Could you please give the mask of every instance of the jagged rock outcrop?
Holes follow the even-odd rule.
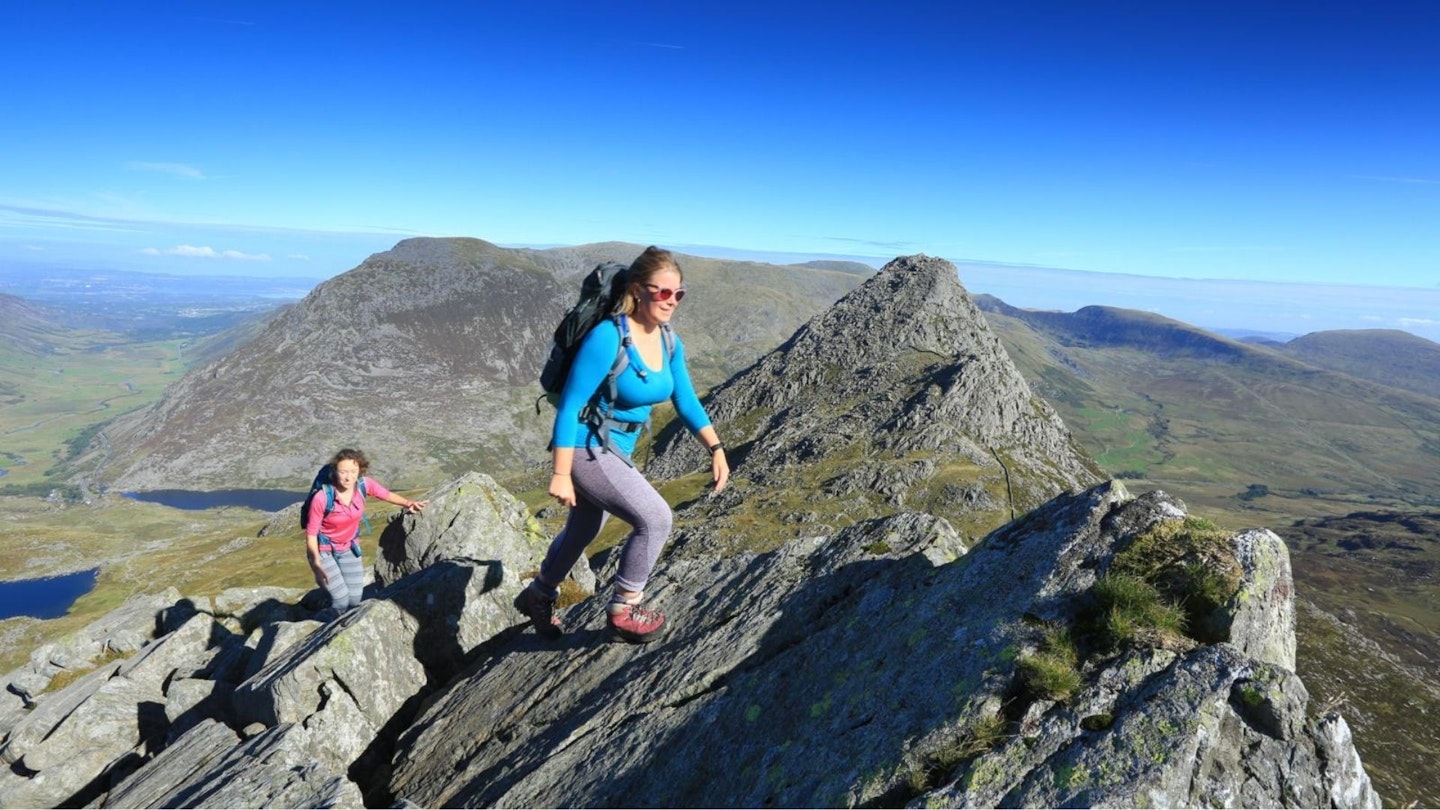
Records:
[[[666,564],[652,589],[653,602],[669,613],[674,627],[664,639],[642,648],[604,641],[599,604],[584,603],[565,618],[571,633],[553,646],[525,636],[449,687],[399,740],[392,789],[396,797],[424,806],[818,806],[904,803],[979,806],[1138,805],[1379,806],[1338,717],[1308,718],[1304,688],[1280,662],[1252,658],[1243,649],[1273,650],[1272,622],[1237,620],[1231,640],[1213,645],[1130,646],[1117,653],[1085,657],[1073,693],[1062,700],[1036,695],[1020,684],[1049,627],[1078,624],[1117,554],[1157,526],[1186,519],[1183,505],[1161,494],[1133,500],[1115,483],[1054,500],[969,550],[944,519],[908,513],[858,524],[831,537],[801,537],[768,554]],[[1267,586],[1247,575],[1227,609],[1238,617],[1266,608],[1240,593],[1287,593],[1288,581]],[[1265,543],[1267,557],[1285,557],[1284,545],[1266,532],[1235,545]]]
[[[117,419],[75,467],[89,471],[102,464],[98,479],[122,489],[294,487],[335,451],[356,442],[357,426],[384,426],[359,433],[380,479],[390,486],[415,487],[477,468],[498,476],[519,471],[543,458],[549,435],[548,414],[537,415],[538,378],[555,324],[578,295],[578,278],[600,261],[631,261],[644,246],[611,243],[550,250],[507,249],[476,239],[408,239],[315,288],[304,300],[280,314],[253,341],[173,383],[153,406]],[[791,333],[798,325],[860,282],[855,273],[681,257],[692,296],[710,298],[711,307],[678,317],[696,372],[717,382]],[[732,278],[741,276],[749,287],[767,291],[759,305],[736,300]]]
[[[152,802],[228,806],[359,806],[362,784],[383,790],[391,742],[425,696],[449,680],[520,619],[510,604],[526,572],[536,568],[546,544],[521,505],[485,475],[471,475],[435,488],[426,514],[391,521],[380,544],[387,573],[398,581],[378,581],[361,606],[326,624],[315,617],[324,603],[303,591],[268,588],[234,589],[210,598],[184,598],[173,589],[156,596],[139,597],[62,643],[37,650],[32,665],[11,674],[10,683],[26,683],[28,704],[5,714],[0,756],[11,767],[0,772],[0,806],[49,806],[86,803],[124,782],[124,790],[105,800],[112,806],[144,806]],[[53,678],[33,668],[40,665],[85,674],[63,688],[45,690]],[[427,562],[404,577],[397,573],[412,550]],[[106,655],[127,655],[124,660],[106,662]]]
[[[213,720],[206,720],[144,766],[106,797],[105,806],[127,808],[156,807],[229,807],[362,808],[364,800],[357,786],[342,774],[328,772],[309,754],[310,736],[288,724],[272,727],[242,742],[233,730]]]
[[[228,707],[194,713],[186,726],[165,722],[208,699],[196,663],[207,659],[218,623],[202,609],[124,661],[111,662],[57,693],[44,695],[5,742],[16,766],[0,783],[4,806],[254,806],[378,806],[858,806],[1379,806],[1342,717],[1315,709],[1293,670],[1293,615],[1286,548],[1271,532],[1242,532],[1224,541],[1244,573],[1223,606],[1229,638],[1209,645],[1182,638],[1103,649],[1082,643],[1066,695],[1037,690],[1027,674],[1056,627],[1082,633],[1102,585],[1159,531],[1190,523],[1183,504],[1160,492],[1134,498],[1114,483],[1057,498],[971,547],[944,518],[909,512],[863,521],[837,533],[797,538],[773,552],[665,562],[648,592],[673,625],[664,638],[643,648],[614,641],[603,631],[603,601],[594,597],[563,614],[569,634],[555,644],[512,631],[519,619],[507,605],[519,582],[514,573],[460,560],[444,560],[402,578],[334,623],[317,623],[235,690]],[[151,722],[133,737],[118,733],[148,714]],[[469,498],[485,502],[499,493],[475,487]],[[464,618],[489,614],[486,626]]]
[[[909,509],[944,516],[969,537],[975,538],[1064,492],[1083,488],[1101,480],[1097,470],[1078,448],[1051,407],[1032,393],[960,283],[955,266],[942,258],[900,257],[799,330],[790,340],[712,392],[705,404],[727,446],[735,486],[710,504],[714,514],[743,512],[746,521],[789,524],[788,537],[823,526],[838,527],[869,516]],[[647,472],[675,478],[705,465],[702,449],[677,427],[663,437]],[[715,532],[734,534],[721,517]]]

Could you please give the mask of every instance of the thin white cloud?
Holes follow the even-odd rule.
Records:
[[[1440,325],[1440,321],[1433,319],[1423,318],[1401,317],[1399,322],[1403,328],[1409,329],[1417,327],[1425,327],[1435,325]]]
[[[253,254],[231,249],[219,251],[207,246],[180,245],[163,250],[153,247],[149,247],[139,250],[141,254],[154,256],[162,254],[192,258],[219,259],[224,259],[248,261],[271,261],[272,257],[268,254],[264,253]]]
[[[828,241],[855,244],[863,246],[888,250],[906,250],[915,244],[909,241],[886,241],[844,237],[822,236],[820,238]]]
[[[213,248],[206,246],[180,245],[165,251],[168,254],[188,257],[215,258],[219,255]]]
[[[132,161],[126,164],[129,170],[155,172],[191,180],[203,180],[208,179],[203,171],[198,168],[185,164],[177,163],[155,162]]]
[[[271,257],[267,254],[249,254],[236,250],[225,250],[220,253],[221,257],[229,259],[234,259],[248,261],[271,261]]]
[[[106,231],[153,231],[160,228],[211,228],[249,235],[260,234],[315,237],[392,235],[402,237],[422,235],[419,231],[382,225],[361,227],[325,229],[291,228],[240,223],[183,221],[164,218],[149,219],[138,217],[97,216],[76,211],[7,202],[0,202],[0,227],[40,227]]]
[[[1440,179],[1397,176],[1386,176],[1356,175],[1355,179],[1384,182],[1407,184],[1434,185],[1440,185]]]
[[[289,254],[287,258],[295,260],[306,261],[310,261],[311,257],[307,255],[303,254]]]
[[[673,50],[684,50],[687,46],[652,42],[642,42],[641,44],[648,47]]]
[[[139,230],[127,221],[113,218],[105,218],[20,205],[0,204],[0,228],[25,229],[50,229],[113,232],[129,232]]]
[[[1169,248],[1169,252],[1280,252],[1285,251],[1286,247],[1276,246],[1252,245],[1237,245],[1235,246],[1180,246]]]
[[[35,245],[27,244],[22,246],[25,250],[35,252],[42,252],[46,251],[46,248],[41,246]]]

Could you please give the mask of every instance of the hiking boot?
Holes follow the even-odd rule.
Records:
[[[624,604],[617,609],[613,605],[608,614],[608,624],[620,637],[629,641],[643,643],[655,639],[665,622],[665,615],[659,611],[635,605]]]
[[[530,619],[538,635],[547,639],[558,639],[563,632],[559,619],[553,615],[555,601],[547,598],[532,588],[527,586],[518,594],[513,603],[515,608]]]

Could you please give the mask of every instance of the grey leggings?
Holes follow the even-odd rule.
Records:
[[[577,448],[571,471],[578,504],[570,510],[565,526],[552,542],[537,579],[548,591],[557,588],[599,532],[609,515],[613,514],[632,526],[633,530],[622,548],[616,583],[617,588],[628,591],[642,591],[671,531],[672,512],[665,500],[638,470],[628,465],[615,454],[595,449]]]
[[[338,611],[344,611],[360,604],[364,583],[364,566],[357,541],[344,551],[338,551],[328,548],[320,548],[321,566],[327,578],[324,586],[330,595],[332,606]]]

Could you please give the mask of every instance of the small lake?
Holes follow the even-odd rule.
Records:
[[[200,510],[224,507],[242,507],[267,512],[273,512],[304,500],[306,493],[278,490],[241,489],[204,492],[172,489],[122,493],[129,498],[185,510]]]
[[[0,620],[21,616],[29,616],[41,619],[51,619],[64,616],[74,602],[94,587],[99,568],[82,572],[48,578],[12,581],[0,581]]]

